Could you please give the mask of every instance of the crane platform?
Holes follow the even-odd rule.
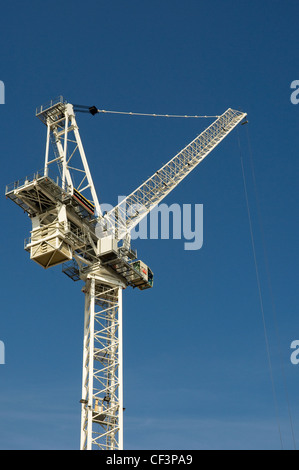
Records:
[[[91,212],[91,207],[85,199],[80,197],[78,190],[72,193],[69,187],[62,189],[60,180],[55,181],[48,176],[44,175],[41,170],[33,174],[6,186],[5,195],[25,211],[32,218],[38,215],[43,217],[43,225],[31,231],[31,236],[25,240],[25,250],[30,252],[31,258],[45,269],[63,263],[63,272],[75,281],[80,280],[80,272],[78,264],[72,259],[74,252],[88,261],[101,261],[101,265],[108,267],[125,279],[128,286],[137,287],[141,290],[147,289],[153,286],[153,274],[146,266],[144,273],[140,267],[142,262],[136,260],[136,252],[115,246],[99,255],[94,251],[85,233],[84,227],[88,229],[89,233],[93,235],[95,245],[98,241],[94,233],[97,219]],[[62,223],[57,220],[57,203],[67,206],[67,223]]]
[[[93,236],[93,243],[98,242],[94,232],[97,219],[91,213],[86,201],[78,197],[78,190],[75,194],[69,187],[63,189],[58,178],[56,182],[51,178],[39,171],[7,186],[5,195],[25,211],[31,217],[33,225],[30,238],[25,239],[25,250],[30,252],[30,258],[46,269],[72,259],[74,251],[91,262],[96,259],[96,255],[93,251],[90,240]]]
[[[35,216],[36,214],[44,212],[57,205],[57,201],[63,202],[66,197],[69,196],[68,189],[63,190],[58,181],[56,182],[47,176],[44,175],[44,171],[42,170],[36,172],[29,176],[27,176],[6,186],[5,195],[19,206],[31,216]]]
[[[91,205],[77,190],[73,189],[66,184],[63,186],[61,179],[57,177],[54,179],[49,176],[44,174],[44,170],[41,170],[14,182],[6,186],[5,195],[19,206],[32,217],[36,215],[45,213],[56,206],[58,202],[71,204],[74,208],[79,217],[85,221],[94,221],[96,224],[96,220],[91,209]]]
[[[143,262],[135,258],[132,262],[128,260],[120,254],[115,254],[115,257],[104,263],[103,262],[98,266],[99,270],[101,266],[109,268],[124,279],[127,285],[140,290],[145,290],[153,287],[153,272],[147,267],[148,271],[147,274],[142,272],[140,269],[140,265],[145,266]],[[79,266],[75,260],[74,260],[64,262],[62,266],[62,272],[65,274],[75,282],[81,280]],[[88,271],[88,267],[86,269],[82,271]]]

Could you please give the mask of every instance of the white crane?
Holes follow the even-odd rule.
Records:
[[[229,109],[215,120],[212,124],[158,171],[109,212],[103,216],[76,123],[74,106],[60,97],[37,109],[36,115],[47,127],[45,162],[43,170],[6,187],[6,196],[28,213],[32,222],[31,237],[25,241],[25,248],[30,254],[30,258],[46,269],[62,263],[62,271],[75,281],[84,280],[85,303],[81,413],[81,449],[123,450],[123,388],[122,325],[122,290],[129,286],[136,287],[142,290],[153,286],[153,272],[137,256],[130,243],[130,231],[167,195],[246,117],[245,113]],[[88,110],[95,115],[99,110],[93,107]]]

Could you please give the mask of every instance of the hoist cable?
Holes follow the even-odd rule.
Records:
[[[275,327],[276,337],[278,348],[280,360],[281,370],[282,376],[288,411],[289,418],[292,437],[294,448],[296,451],[296,443],[292,415],[287,384],[284,365],[283,364],[283,358],[279,330],[278,331],[277,311],[273,291],[268,258],[266,246],[264,229],[262,219],[261,210],[258,192],[255,172],[252,149],[248,127],[247,128],[247,137],[249,153],[249,157],[254,189],[255,198],[257,207],[258,217],[262,240],[263,251],[269,292],[271,300],[273,318]]]
[[[254,239],[252,218],[250,209],[248,192],[243,159],[241,148],[239,133],[237,128],[237,137],[240,155],[241,166],[245,197],[250,233],[251,242],[253,254],[258,292],[264,332],[269,370],[272,388],[273,397],[275,409],[277,423],[280,439],[281,447],[283,451],[283,444],[281,431],[281,427],[279,418],[277,397],[276,392],[274,380],[272,363],[271,358],[269,342],[266,324],[264,308],[264,303],[262,293],[260,277],[257,260],[256,248]]]

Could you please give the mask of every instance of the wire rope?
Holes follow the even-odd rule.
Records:
[[[95,106],[90,107],[85,105],[74,104],[74,107],[77,112],[81,112],[90,113],[93,115],[100,113],[107,114],[111,114],[126,115],[133,116],[156,117],[177,118],[200,119],[219,118],[219,115],[190,115],[168,114],[144,113],[139,112],[117,111],[111,110],[99,109]]]
[[[218,115],[213,115],[215,116],[209,115],[185,115],[165,114],[145,113],[130,112],[122,111],[116,111],[106,110],[102,109],[102,110],[98,109],[97,111],[98,113],[113,114],[127,115],[134,116],[158,117],[179,118],[197,118],[195,119],[202,118],[217,118],[220,116]]]
[[[273,369],[271,358],[270,349],[265,316],[263,296],[262,293],[260,277],[257,260],[257,256],[255,243],[253,229],[253,225],[249,201],[249,198],[244,165],[243,157],[241,149],[240,139],[238,129],[237,130],[237,137],[240,156],[242,175],[247,212],[249,225],[251,243],[254,261],[255,270],[258,292],[260,306],[262,318],[264,334],[265,341],[267,354],[268,364],[272,388],[273,399],[274,401],[275,411],[278,429],[280,440],[281,447],[283,451],[283,443],[280,423],[278,409],[278,404],[274,380]]]
[[[291,409],[284,365],[283,364],[282,353],[280,336],[278,327],[277,314],[276,304],[274,298],[273,290],[270,272],[269,263],[266,246],[265,235],[263,223],[262,219],[261,208],[258,191],[256,178],[254,165],[252,147],[248,127],[247,128],[247,137],[249,153],[249,157],[253,183],[255,197],[257,208],[259,225],[261,233],[262,244],[266,271],[267,277],[268,286],[271,302],[273,319],[275,328],[276,337],[278,348],[280,360],[281,370],[288,411],[290,426],[294,448],[296,451],[296,443],[293,422]]]

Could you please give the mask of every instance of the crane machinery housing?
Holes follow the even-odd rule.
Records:
[[[61,96],[36,109],[36,115],[47,128],[45,161],[43,169],[6,187],[6,196],[28,213],[32,223],[31,236],[25,240],[25,250],[30,253],[30,258],[45,269],[62,264],[62,271],[74,281],[83,280],[85,299],[81,412],[81,427],[80,450],[123,450],[123,382],[122,291],[129,286],[143,290],[153,287],[153,272],[145,263],[137,258],[137,252],[131,247],[130,232],[158,204],[246,117],[245,113],[230,108],[215,120],[212,124],[160,169],[108,213],[103,215],[80,136],[75,113],[83,108],[78,105],[72,105]],[[98,111],[95,106],[87,109],[94,116]]]

